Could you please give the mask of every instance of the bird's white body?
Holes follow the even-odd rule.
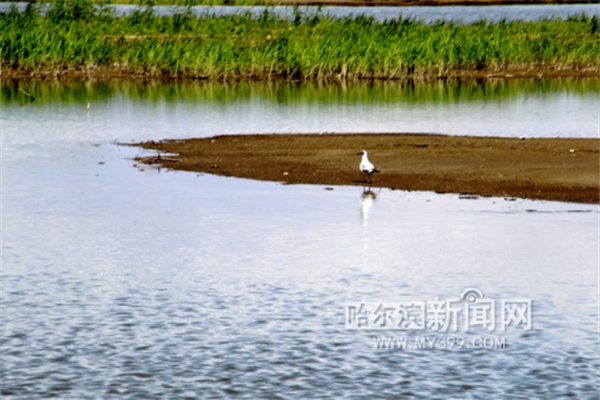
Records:
[[[362,174],[370,174],[374,172],[375,168],[373,164],[369,161],[368,157],[367,152],[363,150],[363,152],[361,162],[359,168]]]
[[[371,183],[371,176],[372,174],[380,171],[376,169],[374,165],[369,161],[367,151],[363,150],[356,155],[363,155],[359,166],[362,176],[362,181],[367,183]]]

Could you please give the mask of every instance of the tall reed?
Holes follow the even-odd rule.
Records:
[[[207,15],[196,17],[184,6],[173,16],[157,16],[150,2],[127,16],[115,16],[108,7],[92,5],[89,0],[55,1],[45,13],[33,6],[22,12],[16,11],[0,14],[0,58],[3,74],[19,72],[62,73],[66,71],[123,73],[150,76],[223,78],[270,78],[280,77],[296,79],[369,78],[400,78],[408,76],[433,76],[448,77],[467,73],[550,70],[599,70],[600,56],[600,19],[596,17],[572,17],[565,20],[544,20],[536,22],[481,22],[465,25],[448,22],[429,24],[402,18],[379,22],[365,16],[337,19],[317,14],[303,14],[297,10],[293,18],[280,18],[267,10],[257,17],[248,13],[244,14],[218,17]]]

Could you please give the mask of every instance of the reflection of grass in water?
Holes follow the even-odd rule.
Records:
[[[426,75],[451,76],[462,71],[488,71],[598,68],[599,55],[598,36],[600,21],[597,17],[579,17],[553,21],[488,23],[484,21],[465,26],[447,22],[440,22],[430,25],[406,19],[398,19],[381,22],[365,17],[336,19],[318,15],[304,15],[297,11],[294,18],[287,20],[266,12],[255,18],[248,14],[216,17],[204,16],[197,18],[183,8],[181,14],[159,17],[154,15],[151,7],[141,8],[127,17],[115,17],[105,8],[96,9],[85,0],[59,1],[43,16],[36,12],[13,12],[0,15],[0,60],[5,70],[60,72],[66,70],[92,71],[101,70],[157,76],[198,76],[222,79],[236,77],[274,77],[318,79],[379,77],[383,78]]]
[[[199,5],[227,5],[231,6],[252,5],[264,5],[269,3],[269,1],[259,0],[154,0],[154,4],[158,6],[166,5],[167,6],[186,6],[190,5],[194,6]],[[111,0],[110,2],[113,4],[137,5],[141,2],[138,0]],[[92,0],[96,3],[102,4],[103,0]]]
[[[351,104],[384,103],[426,103],[430,102],[451,103],[471,101],[503,99],[526,94],[548,94],[565,91],[579,95],[599,96],[600,92],[600,78],[567,78],[565,79],[541,79],[489,80],[403,82],[367,81],[360,81],[349,84],[308,82],[297,84],[279,81],[271,82],[248,82],[222,83],[206,81],[164,82],[156,81],[140,82],[125,80],[99,81],[69,81],[65,82],[32,80],[26,81],[9,80],[0,83],[0,102],[5,104],[26,102],[27,98],[19,89],[23,89],[35,97],[35,104],[58,102],[65,103],[84,103],[88,101],[104,101],[116,96],[121,96],[132,100],[158,102],[163,101],[190,101],[224,103],[234,101],[248,101],[254,99],[284,104],[295,103],[313,103],[322,104],[343,102]]]

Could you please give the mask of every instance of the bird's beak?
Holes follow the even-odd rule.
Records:
[[[356,154],[358,155],[362,155],[364,153],[360,152],[358,153]]]

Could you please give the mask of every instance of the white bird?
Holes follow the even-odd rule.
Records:
[[[381,172],[376,169],[374,165],[369,161],[367,151],[363,150],[356,155],[362,155],[361,164],[360,162],[359,168],[362,174],[362,178],[363,182],[371,183],[371,174]],[[367,180],[365,179],[365,175],[369,179]]]

